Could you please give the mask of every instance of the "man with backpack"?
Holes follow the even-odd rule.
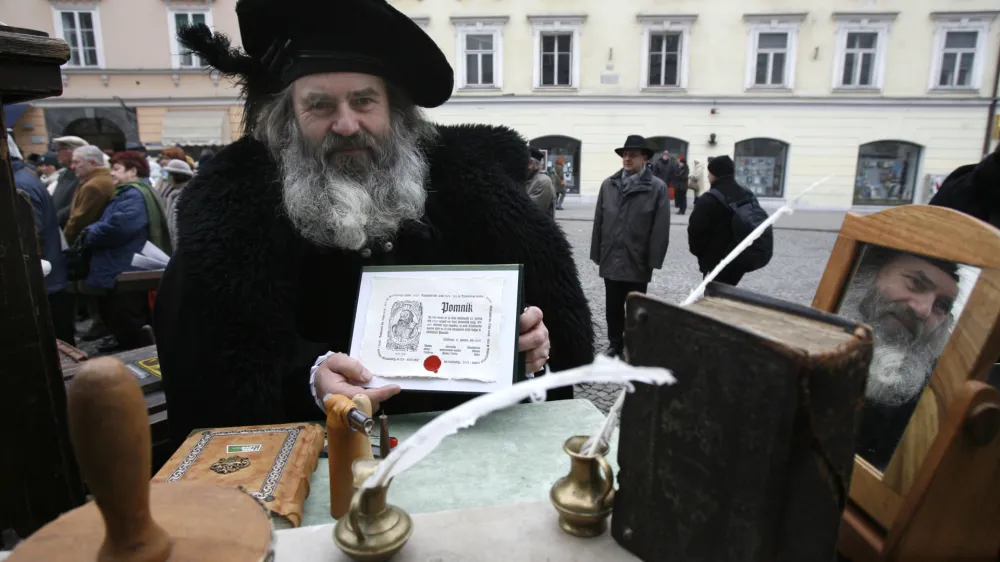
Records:
[[[755,195],[734,180],[735,167],[732,158],[724,155],[711,160],[708,166],[709,190],[697,198],[688,224],[688,239],[691,253],[698,258],[699,268],[704,276],[711,272],[742,240],[767,219],[768,215],[760,206]],[[773,231],[769,226],[765,233],[745,250],[714,279],[735,287],[746,273],[762,268],[770,261],[773,248]]]

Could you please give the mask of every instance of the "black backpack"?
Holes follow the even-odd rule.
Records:
[[[733,212],[731,224],[734,236],[734,247],[744,240],[748,235],[767,219],[769,215],[760,205],[755,195],[748,190],[744,189],[744,197],[737,201],[730,201],[720,190],[710,188],[709,192]],[[758,238],[735,259],[732,263],[744,272],[751,272],[762,268],[768,264],[773,254],[773,229],[769,226],[762,235]]]

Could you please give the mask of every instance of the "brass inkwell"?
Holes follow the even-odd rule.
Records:
[[[554,484],[550,492],[550,498],[559,515],[559,525],[565,532],[578,537],[595,537],[603,534],[607,526],[607,519],[612,511],[614,495],[614,474],[604,455],[610,450],[606,443],[602,443],[596,455],[586,456],[580,452],[589,436],[575,436],[566,440],[563,449],[571,460],[570,472]]]
[[[412,534],[412,520],[403,510],[386,503],[388,486],[368,489],[362,487],[363,482],[376,471],[379,461],[363,459],[354,462],[353,467],[355,492],[352,498],[348,514],[337,521],[333,534],[335,542],[340,549],[354,560],[362,562],[379,562],[388,560],[402,549]]]

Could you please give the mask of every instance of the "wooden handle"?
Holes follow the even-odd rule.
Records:
[[[364,394],[355,396],[353,400],[341,395],[333,395],[327,396],[324,403],[327,413],[326,423],[330,493],[331,517],[338,519],[348,513],[354,492],[353,462],[358,459],[373,459],[370,439],[365,433],[353,430],[347,425],[347,414],[351,409],[358,408],[370,417],[372,413],[371,401]]]
[[[153,521],[150,512],[149,501],[151,465],[151,441],[146,404],[136,379],[119,360],[107,356],[88,361],[81,366],[67,391],[69,432],[79,466],[104,519],[106,534],[98,555],[98,562],[164,562],[170,554],[170,540],[166,532]]]

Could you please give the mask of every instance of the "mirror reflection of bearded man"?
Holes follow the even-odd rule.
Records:
[[[868,324],[873,328],[874,347],[865,394],[866,402],[857,439],[857,452],[877,468],[884,470],[896,447],[951,333],[954,323],[953,308],[958,292],[957,264],[869,246],[844,298],[839,315]]]

